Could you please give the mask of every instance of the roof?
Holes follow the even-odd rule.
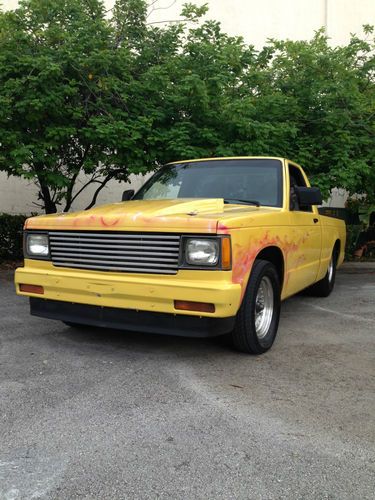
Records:
[[[231,157],[222,157],[202,158],[185,160],[170,162],[167,164],[172,164],[189,163],[203,161],[224,160],[233,160],[254,159],[272,159],[277,160],[284,161],[284,158],[280,157],[266,156],[235,156]]]

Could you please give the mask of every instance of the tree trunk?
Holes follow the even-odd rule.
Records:
[[[57,208],[56,204],[52,199],[50,191],[48,186],[44,183],[42,179],[38,176],[40,191],[39,195],[40,199],[42,199],[44,206],[45,213],[48,214],[56,213],[57,212]]]
[[[55,203],[51,198],[50,191],[47,185],[41,184],[40,187],[41,187],[41,191],[42,197],[44,204],[44,209],[46,213],[47,214],[57,213],[57,208]]]
[[[43,200],[45,213],[48,214],[56,213],[57,211],[56,203],[53,200],[51,196],[50,190],[48,186],[44,181],[44,177],[43,174],[44,170],[43,165],[35,164],[34,166],[36,171],[39,185],[40,188],[39,197]]]

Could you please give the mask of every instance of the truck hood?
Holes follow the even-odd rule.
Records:
[[[183,199],[161,200],[135,200],[99,206],[89,210],[70,213],[61,213],[34,217],[27,220],[24,229],[73,230],[110,230],[133,231],[168,231],[213,233],[224,231],[229,228],[257,225],[256,218],[260,223],[259,216],[282,210],[278,208],[259,207],[247,205],[239,205],[225,204],[222,198],[215,199]]]

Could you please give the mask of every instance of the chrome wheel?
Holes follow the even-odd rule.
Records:
[[[257,292],[255,306],[255,327],[257,338],[260,340],[264,338],[267,334],[272,320],[273,315],[274,303],[274,294],[271,279],[267,276],[263,276],[262,278]]]
[[[330,262],[328,266],[328,272],[327,270],[328,276],[328,280],[330,284],[333,278],[334,268],[333,256],[332,255]]]
[[[278,272],[275,266],[268,261],[261,259],[256,259],[254,262],[241,306],[237,314],[235,326],[231,334],[234,345],[240,351],[257,355],[262,354],[269,350],[272,346],[277,334],[280,312],[281,292]]]

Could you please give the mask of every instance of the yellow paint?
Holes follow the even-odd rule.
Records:
[[[126,273],[112,273],[83,270],[76,270],[54,267],[51,262],[31,260],[25,260],[25,267],[17,269],[16,283],[41,284],[45,291],[44,295],[27,294],[17,291],[18,295],[26,295],[86,304],[171,313],[176,313],[173,303],[174,300],[186,300],[202,302],[214,302],[216,308],[215,313],[202,313],[183,311],[179,313],[197,315],[204,315],[222,317],[231,316],[236,313],[241,293],[241,287],[231,281],[231,271],[194,271],[180,270],[177,275],[157,275]]]
[[[263,249],[276,246],[282,253],[284,261],[284,276],[282,292],[282,299],[294,294],[324,277],[336,240],[340,241],[339,265],[343,262],[345,242],[345,226],[342,221],[319,215],[316,207],[310,212],[289,211],[289,177],[287,173],[288,161],[281,159],[284,171],[284,189],[283,206],[278,208],[237,205],[224,205],[223,199],[199,199],[143,200],[111,204],[76,213],[46,215],[28,219],[25,226],[29,230],[35,229],[56,230],[93,230],[169,232],[203,234],[227,234],[231,235],[232,255],[232,271],[179,270],[176,275],[160,275],[103,272],[55,267],[49,261],[25,260],[25,267],[16,270],[16,288],[19,295],[33,295],[19,292],[18,283],[41,285],[46,289],[43,298],[87,304],[178,314],[225,317],[235,315],[241,303],[254,261]],[[215,313],[179,311],[174,309],[173,300],[187,300],[215,303]],[[314,218],[318,218],[321,223],[314,223]]]

